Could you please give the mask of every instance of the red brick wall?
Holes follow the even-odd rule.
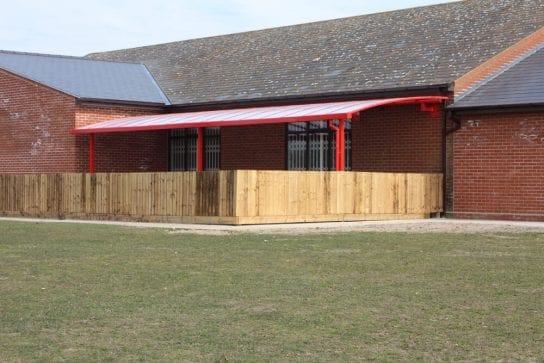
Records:
[[[74,98],[7,72],[0,70],[0,173],[24,173],[75,172],[81,170],[77,153],[76,138],[69,132],[74,126],[75,102]]]
[[[142,132],[99,134],[95,136],[95,145],[96,149],[95,154],[96,172],[153,172],[168,171],[168,131],[154,131],[152,132]]]
[[[544,221],[544,113],[505,114],[464,116],[462,120],[462,128],[454,134],[453,174],[454,172],[453,207],[452,216],[464,218],[481,218]]]
[[[168,170],[168,133],[164,130],[154,132],[143,132],[100,134],[96,134],[95,154],[96,172],[155,172]],[[162,113],[162,108],[146,108],[134,106],[112,106],[87,104],[77,106],[76,113],[76,123],[79,127],[111,119]],[[87,136],[77,136],[80,141],[78,145],[83,164],[87,166],[88,150]]]
[[[132,106],[103,106],[89,104],[77,105],[74,98],[37,83],[0,70],[0,137],[0,173],[31,173],[80,172],[88,170],[88,136],[73,136],[70,132],[74,127],[122,117],[143,115],[163,112],[160,108],[144,108]],[[97,171],[160,171],[167,170],[168,153],[166,132],[97,135],[96,154]]]
[[[383,107],[370,110],[361,113],[360,120],[355,120],[352,125],[352,163],[354,171],[397,172],[442,172],[441,150],[442,136],[441,118],[432,118],[430,113],[420,111],[420,105],[399,106]]]
[[[247,126],[239,127],[226,127],[221,129],[221,170],[248,169],[275,170],[285,170],[286,166],[285,124],[278,124],[274,125]]]
[[[164,113],[161,107],[141,107],[135,106],[113,105],[85,104],[80,104],[76,110],[75,121],[76,127],[81,127],[112,119],[153,114]]]

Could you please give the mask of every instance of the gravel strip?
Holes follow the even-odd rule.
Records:
[[[544,222],[520,222],[444,219],[389,221],[341,222],[288,224],[266,225],[236,226],[201,225],[159,223],[119,222],[103,221],[58,220],[17,218],[0,218],[0,221],[20,221],[38,223],[70,223],[115,225],[142,228],[160,228],[169,229],[173,233],[192,233],[210,235],[217,235],[237,233],[276,234],[296,234],[358,232],[395,232],[418,233],[494,233],[498,232],[507,233],[544,233]]]

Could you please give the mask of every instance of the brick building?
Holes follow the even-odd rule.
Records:
[[[450,208],[450,215],[466,218],[498,218],[532,220],[544,220],[544,44],[529,52],[486,79],[473,89],[459,96],[454,104],[450,107],[459,123],[459,130],[454,133],[453,148],[451,155],[453,170],[453,204]]]
[[[88,55],[80,58],[0,51],[0,173],[57,172],[113,172],[238,169],[295,170],[335,170],[343,159],[343,169],[357,171],[446,173],[447,214],[462,217],[544,220],[542,170],[543,143],[521,138],[543,128],[543,110],[499,103],[486,105],[486,113],[465,103],[512,69],[520,69],[529,56],[537,65],[543,65],[537,51],[544,42],[544,4],[539,0],[469,0],[452,3],[245,33],[200,39]],[[341,159],[337,159],[339,121],[317,118],[311,122],[291,118],[270,122],[206,123],[206,128],[179,121],[190,116],[203,123],[202,113],[233,111],[245,115],[257,109],[292,106],[354,102],[364,104],[346,122]],[[365,107],[371,100],[389,100],[374,107]],[[515,94],[519,84],[498,90]],[[532,92],[542,95],[542,82]],[[541,98],[530,105],[543,103]]]

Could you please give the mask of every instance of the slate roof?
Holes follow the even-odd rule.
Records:
[[[519,106],[544,105],[544,45],[523,57],[506,68],[488,79],[471,91],[460,97],[450,108],[456,109],[465,108],[477,108],[497,106]]]
[[[0,51],[0,68],[50,87],[81,99],[110,100],[128,102],[162,104],[169,104],[168,100],[145,66],[141,64],[121,63],[109,61],[101,61],[84,58],[13,52],[7,51]]]
[[[149,46],[87,55],[93,59],[140,62],[147,66],[173,104],[191,104],[293,97],[316,95],[379,91],[398,88],[448,84],[503,50],[544,26],[544,0],[467,0],[458,2],[265,30]]]

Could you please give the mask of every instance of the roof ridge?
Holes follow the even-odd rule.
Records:
[[[112,63],[125,64],[140,65],[145,66],[143,63],[139,62],[117,61],[97,59],[88,58],[84,56],[83,57],[64,55],[53,54],[30,52],[24,52],[8,50],[4,50],[0,49],[0,54],[7,54],[27,56],[45,57],[52,58],[66,59],[86,61],[95,62]]]
[[[125,48],[100,52],[93,52],[84,56],[87,57],[91,57],[95,55],[114,53],[120,51],[135,50],[144,49],[149,47],[162,46],[211,39],[219,39],[225,37],[230,37],[235,35],[254,34],[254,33],[267,32],[272,30],[299,27],[311,25],[322,24],[344,20],[367,17],[392,13],[400,13],[417,9],[439,7],[466,2],[471,0],[454,0],[456,1],[440,0],[443,1],[449,1],[436,4],[415,6],[408,8],[397,9],[357,15],[337,18],[313,21],[288,25],[276,26],[252,30],[243,31],[193,38],[179,40],[162,43],[145,45],[143,46],[129,48]]]
[[[37,56],[52,57],[65,58],[76,59],[80,59],[80,57],[74,56],[55,54],[50,54],[34,52],[24,52],[20,51],[6,50],[0,49],[0,53],[10,54],[23,55]]]
[[[531,48],[511,61],[507,63],[494,73],[490,75],[482,80],[476,83],[471,87],[461,94],[456,98],[455,102],[458,102],[462,100],[473,93],[481,87],[489,83],[495,79],[519,64],[531,56],[535,54],[544,48],[544,42]]]
[[[145,71],[150,78],[152,82],[159,91],[161,96],[162,99],[163,97],[164,104],[167,106],[172,104],[172,103],[169,98],[150,71],[149,70],[145,64],[142,64]]]

